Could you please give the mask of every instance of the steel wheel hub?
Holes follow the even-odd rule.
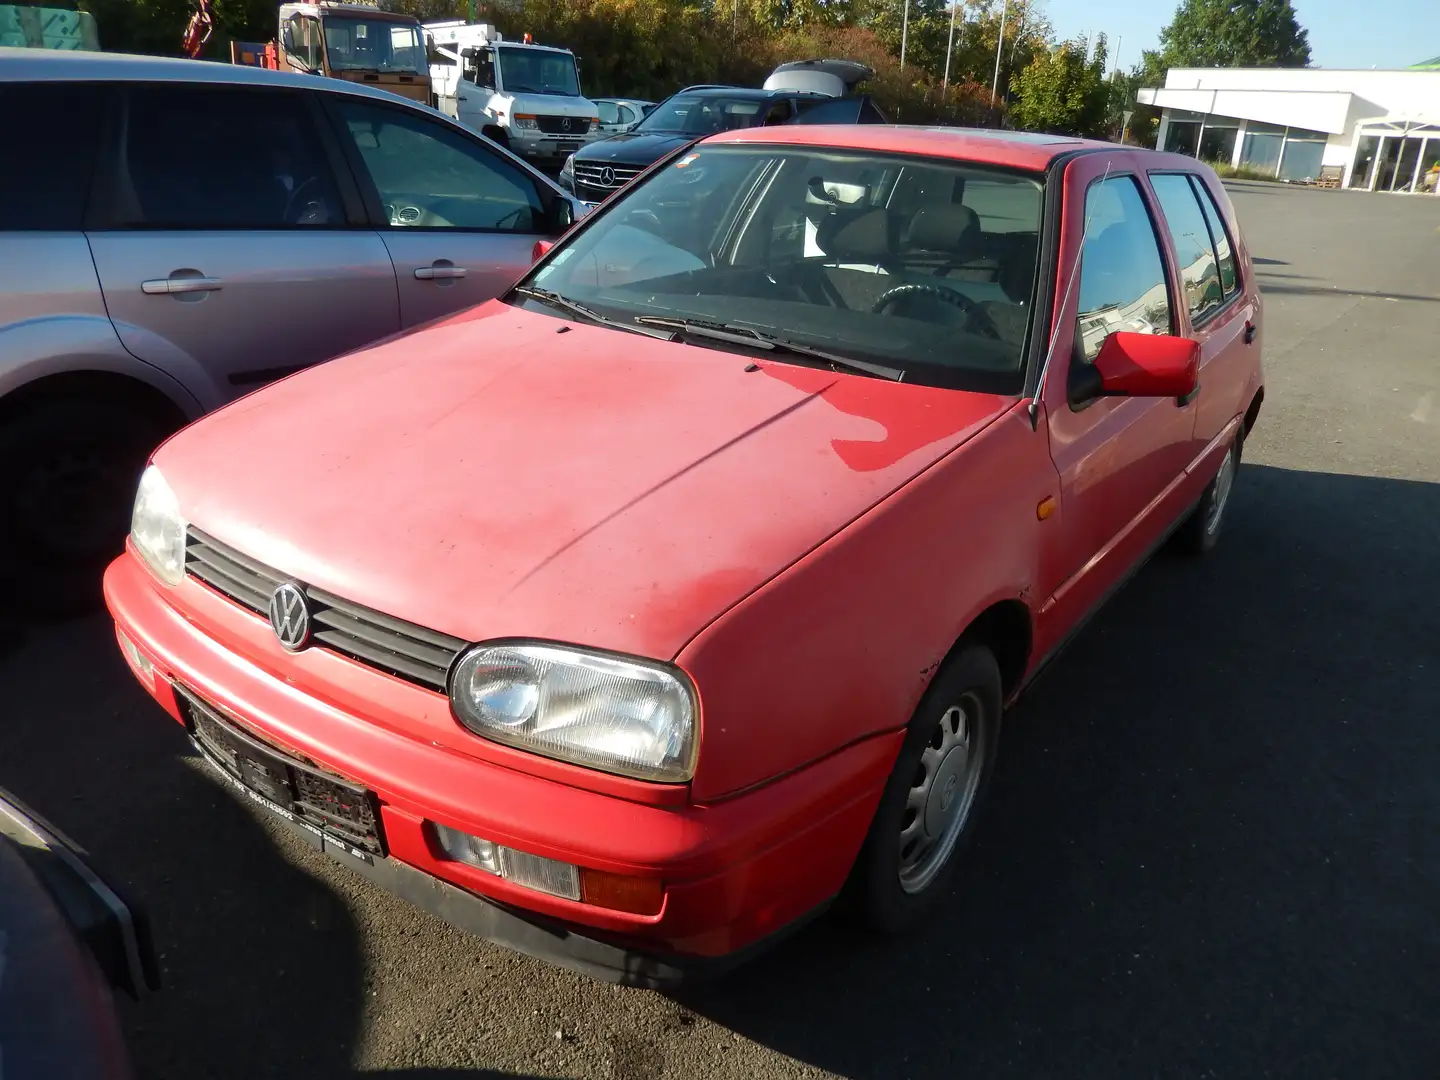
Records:
[[[1216,478],[1214,490],[1206,518],[1205,528],[1207,533],[1214,533],[1219,525],[1232,488],[1236,470],[1234,445],[1228,449]]]
[[[927,888],[944,868],[967,821],[978,789],[984,755],[980,702],[969,693],[942,714],[922,754],[906,800],[899,838],[899,877],[902,890],[915,894]]]

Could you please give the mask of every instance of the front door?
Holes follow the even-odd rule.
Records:
[[[547,234],[545,206],[533,176],[487,141],[409,110],[339,95],[330,103],[375,205],[378,219],[385,222],[379,232],[390,254],[398,280],[403,326],[410,327],[483,302],[503,293],[531,265],[534,243]]]
[[[88,236],[109,314],[126,349],[138,358],[178,374],[191,387],[206,389],[210,408],[270,380],[360,346],[400,329],[395,277],[385,245],[369,229],[350,227],[329,159],[321,148],[302,91],[254,87],[159,83],[128,88],[120,108],[111,183],[102,191]]]
[[[1169,334],[1179,332],[1174,293],[1153,214],[1141,182],[1133,175],[1115,175],[1126,164],[1097,155],[1076,160],[1066,172],[1067,220],[1071,243],[1062,247],[1062,259],[1075,249],[1079,233],[1085,235],[1074,289],[1065,288],[1073,272],[1061,269],[1062,290],[1075,293],[1059,320],[1060,341],[1043,390],[1051,454],[1061,483],[1060,521],[1046,553],[1041,577],[1050,597],[1041,607],[1048,628],[1070,626],[1103,599],[1156,540],[1176,514],[1175,494],[1189,458],[1194,406],[1171,398],[1095,398],[1077,407],[1070,404],[1071,371],[1094,360],[1106,337],[1116,331]]]

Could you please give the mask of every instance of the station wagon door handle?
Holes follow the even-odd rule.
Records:
[[[223,283],[217,278],[201,276],[197,277],[154,279],[142,281],[141,288],[143,293],[149,295],[181,294],[220,291]]]
[[[447,265],[431,265],[433,266],[415,268],[413,272],[416,279],[423,280],[447,280],[460,279],[467,276],[467,269],[461,266]]]
[[[1198,382],[1193,390],[1186,394],[1176,398],[1176,403],[1177,407],[1184,407],[1196,399],[1199,395],[1201,388]]]
[[[1251,322],[1247,321],[1244,331],[1243,339],[1245,344],[1249,345],[1253,343],[1256,336],[1257,330],[1256,326]]]

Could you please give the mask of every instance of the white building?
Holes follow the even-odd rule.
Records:
[[[1433,168],[1440,159],[1440,70],[1427,65],[1405,70],[1178,68],[1169,70],[1164,88],[1140,89],[1138,101],[1161,109],[1157,146],[1164,149],[1273,173],[1278,178],[1300,181],[1319,179],[1323,167],[1329,176],[1341,170],[1341,184],[1351,188],[1386,191],[1435,190]]]

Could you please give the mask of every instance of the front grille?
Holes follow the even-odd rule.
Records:
[[[608,192],[617,189],[635,178],[647,166],[626,165],[584,162],[577,161],[573,166],[576,181],[589,187]],[[611,182],[605,183],[607,172]]]
[[[314,828],[334,836],[375,855],[385,855],[374,797],[365,787],[331,775],[229,722],[185,687],[177,686],[176,698],[192,733],[206,753],[237,782],[255,791],[255,785],[247,780],[263,769],[269,790],[258,792],[271,800],[283,790],[282,808]]]
[[[466,642],[349,602],[326,592],[298,583],[306,598],[312,624],[311,642],[410,682],[444,693],[450,666]],[[278,586],[293,579],[237,551],[192,527],[187,531],[186,572],[243,607],[268,619],[270,597]]]
[[[588,118],[540,115],[536,118],[539,129],[547,134],[570,135],[578,137],[588,132],[589,128],[589,122]]]

